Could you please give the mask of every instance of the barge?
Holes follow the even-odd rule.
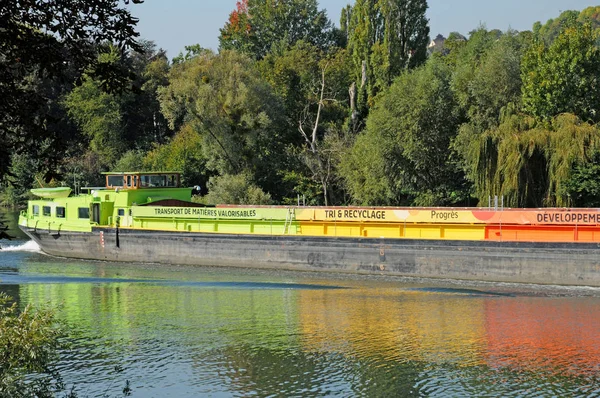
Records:
[[[191,202],[192,189],[180,186],[180,174],[176,172],[125,172],[105,173],[105,187],[91,189],[85,194],[65,196],[65,189],[38,189],[33,192],[41,199],[29,201],[27,210],[22,212],[19,219],[19,227],[40,246],[41,250],[51,255],[92,260],[285,269],[289,270],[320,271],[522,283],[600,286],[600,209],[524,209],[446,208],[250,206],[217,205],[213,207]]]

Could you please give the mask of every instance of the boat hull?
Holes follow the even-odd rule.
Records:
[[[125,262],[146,262],[170,264],[271,268],[301,271],[315,271],[473,280],[501,282],[590,286],[600,286],[600,244],[468,241],[311,237],[192,233],[106,228],[95,228],[90,232],[56,232],[20,226],[22,230],[38,243],[42,250],[51,255],[73,258]]]

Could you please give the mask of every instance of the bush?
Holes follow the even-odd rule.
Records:
[[[54,366],[58,358],[58,351],[62,346],[60,338],[64,336],[63,328],[57,321],[53,310],[49,308],[35,308],[29,305],[20,312],[16,302],[11,303],[12,299],[4,293],[0,293],[0,397],[54,397],[57,393],[65,391],[65,386],[60,375]],[[36,377],[26,380],[26,376],[34,373]],[[65,396],[70,397],[76,396],[72,390]]]
[[[200,200],[203,203],[212,205],[221,204],[260,205],[267,205],[273,203],[270,194],[266,193],[252,182],[247,174],[239,174],[237,175],[227,175],[212,177],[208,184],[209,193]]]

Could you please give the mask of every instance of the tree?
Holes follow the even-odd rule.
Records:
[[[294,183],[294,191],[303,195],[308,194],[310,202],[329,204],[335,195],[330,183],[334,177],[331,161],[331,151],[323,146],[325,137],[329,134],[342,130],[349,111],[349,97],[347,89],[350,84],[350,72],[348,66],[347,51],[342,49],[336,51],[324,52],[309,43],[301,41],[281,53],[270,53],[259,64],[263,76],[273,87],[275,91],[284,101],[290,128],[299,133],[294,141],[294,149],[288,152],[289,159],[298,159],[300,164],[291,164],[291,170],[286,171],[287,180]],[[313,179],[320,187],[320,197],[313,197],[314,189],[307,189],[304,178]]]
[[[569,10],[562,12],[559,17],[553,19],[549,19],[543,26],[540,22],[536,22],[533,29],[534,33],[540,41],[544,42],[546,45],[550,45],[559,35],[561,31],[575,20],[583,24],[589,23],[594,31],[600,27],[600,6],[591,6],[581,11]]]
[[[217,55],[206,49],[202,54],[172,67],[169,77],[169,86],[158,90],[163,113],[174,130],[180,130],[184,125],[188,125],[201,135],[203,156],[206,160],[207,169],[216,174],[238,174],[246,172],[253,176],[260,187],[268,191],[276,191],[279,179],[278,174],[280,157],[285,151],[285,145],[290,142],[290,133],[277,127],[285,124],[283,107],[270,88],[261,78],[254,62],[246,56],[233,51],[222,51]]]
[[[238,2],[235,10],[231,13],[228,21],[220,32],[220,49],[234,49],[250,55],[257,59],[261,59],[269,53],[274,45],[282,42],[287,46],[293,46],[297,41],[303,40],[316,46],[321,49],[327,49],[335,43],[337,36],[332,23],[327,17],[325,11],[318,9],[317,0],[243,0]]]
[[[571,20],[550,46],[546,46],[543,42],[539,41],[525,54],[522,65],[523,93],[523,106],[525,111],[542,120],[548,121],[561,113],[573,113],[583,120],[595,122],[600,121],[600,82],[598,77],[600,72],[600,50],[596,44],[596,37],[590,24],[582,24]]]
[[[373,100],[376,94],[389,86],[392,82],[402,71],[419,66],[427,60],[426,49],[429,39],[429,28],[426,16],[427,4],[426,0],[357,0],[351,11],[344,10],[345,15],[350,15],[350,21],[348,25],[348,48],[354,67],[354,79],[357,89],[356,93],[358,113],[364,116],[367,108],[373,104]]]
[[[268,205],[272,203],[271,196],[263,191],[252,182],[252,177],[243,173],[236,175],[230,175],[216,176],[211,178],[208,184],[209,193],[201,199],[204,203],[213,205],[222,204],[259,205]]]
[[[3,191],[3,199],[1,202],[2,205],[9,206],[16,208],[25,204],[30,197],[28,188],[32,186],[36,177],[33,171],[39,169],[39,164],[40,160],[33,157],[24,151],[23,153],[13,153],[11,156],[10,176],[6,179],[6,186]]]
[[[579,160],[574,164],[570,179],[564,185],[562,196],[567,196],[567,205],[575,207],[592,207],[596,208],[600,207],[600,152],[589,155],[589,160],[583,159]]]
[[[38,141],[52,135],[52,126],[57,123],[51,112],[51,98],[43,91],[38,90],[39,85],[31,85],[32,78],[45,82],[60,83],[64,81],[73,81],[72,71],[76,78],[86,69],[100,80],[104,89],[118,89],[127,86],[131,80],[129,74],[112,64],[103,64],[98,60],[96,43],[114,43],[121,53],[137,47],[135,27],[137,20],[116,0],[100,2],[93,0],[49,0],[44,2],[30,1],[3,1],[0,6],[0,140],[3,144],[0,150],[0,178],[4,178],[9,166],[9,154],[14,151],[35,149]],[[132,0],[134,4],[140,0]]]
[[[135,89],[121,93],[121,111],[123,115],[123,138],[129,148],[144,150],[150,149],[154,143],[163,143],[174,133],[169,129],[168,124],[160,110],[160,104],[158,100],[158,88],[168,85],[168,74],[170,67],[165,51],[161,49],[157,50],[155,45],[152,41],[141,40],[142,51],[130,52],[124,60],[128,70],[132,71],[136,77],[133,83]]]
[[[471,91],[471,82],[475,79],[475,75],[479,70],[497,41],[500,37],[496,32],[487,30],[484,26],[480,26],[471,32],[468,41],[462,44],[450,42],[449,45],[454,46],[455,50],[449,63],[455,71],[452,80],[452,87],[462,108],[467,112],[474,106],[474,102],[473,95]],[[498,54],[501,61],[504,54]]]
[[[451,70],[441,61],[432,59],[426,66],[401,75],[390,88],[382,93],[367,121],[367,128],[358,138],[354,146],[342,162],[342,171],[350,192],[356,203],[367,205],[395,205],[402,204],[435,205],[453,204],[465,199],[464,185],[466,181],[452,160],[450,145],[462,120],[458,105],[450,87]]]
[[[255,39],[252,33],[252,26],[250,22],[251,19],[249,14],[248,5],[248,0],[241,0],[236,3],[236,9],[230,13],[229,18],[224,27],[220,31],[219,41],[220,43],[220,49],[236,50],[248,54],[253,54],[254,48],[254,43]]]
[[[530,116],[506,112],[499,127],[490,130],[473,140],[471,160],[471,166],[476,169],[474,175],[478,176],[475,182],[477,195],[483,204],[487,201],[488,196],[503,196],[505,205],[513,207],[526,207],[567,206],[571,204],[570,193],[578,187],[572,185],[578,180],[573,174],[576,167],[591,167],[600,148],[600,130],[572,114],[562,114],[554,118],[549,122],[541,122]]]
[[[89,140],[90,149],[100,157],[100,163],[105,167],[111,167],[126,148],[123,135],[123,128],[120,98],[115,94],[103,92],[99,83],[86,75],[81,85],[77,87],[66,97],[65,104],[70,117],[76,122],[83,133]],[[113,58],[118,55],[112,54]]]
[[[453,88],[469,121],[461,126],[453,145],[470,180],[474,182],[477,178],[477,170],[469,166],[473,161],[470,156],[478,156],[478,149],[471,148],[478,140],[480,135],[489,129],[496,128],[500,123],[502,112],[508,108],[513,109],[520,107],[522,86],[521,75],[521,60],[526,44],[516,32],[508,32],[495,41],[487,42],[488,32],[480,29],[476,34],[479,39],[485,39],[484,51],[474,58],[479,51],[473,51],[473,43],[466,43],[464,47],[458,51],[457,66],[453,78]]]
[[[142,162],[144,169],[156,171],[168,171],[173,170],[182,171],[182,183],[190,186],[199,185],[205,189],[211,173],[207,168],[207,160],[203,148],[204,142],[203,137],[199,132],[194,129],[192,124],[185,124],[167,143],[160,145],[157,144],[154,149],[147,153]]]

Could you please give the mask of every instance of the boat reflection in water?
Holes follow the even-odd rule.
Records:
[[[176,268],[130,268],[108,264],[78,263],[74,266],[46,263],[24,265],[20,271],[30,279],[21,282],[18,294],[23,304],[30,302],[64,303],[60,314],[72,327],[73,351],[64,355],[62,366],[67,380],[76,384],[78,389],[91,395],[105,393],[108,385],[119,387],[119,381],[130,380],[135,394],[190,396],[201,394],[311,396],[334,395],[405,396],[526,395],[540,390],[559,396],[585,394],[599,390],[600,326],[600,299],[591,297],[541,297],[533,295],[507,295],[449,288],[426,288],[391,282],[319,280],[302,274],[270,274],[228,270]],[[124,367],[124,374],[114,375],[115,364]]]

